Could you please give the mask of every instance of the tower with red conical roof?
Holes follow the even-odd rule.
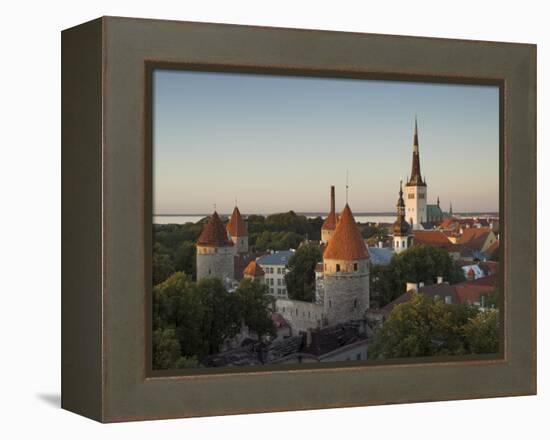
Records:
[[[225,228],[217,212],[215,210],[208,222],[204,226],[197,242],[197,253],[196,257],[197,267],[197,280],[209,277],[216,277],[224,280],[228,278],[234,280],[234,247],[233,242],[229,239]]]
[[[405,211],[407,221],[413,229],[422,229],[422,223],[427,222],[427,185],[421,174],[419,150],[418,130],[417,120],[415,116],[415,122],[413,146],[412,167],[410,177],[406,184],[405,191]]]
[[[338,219],[335,210],[335,187],[331,185],[330,202],[330,211],[321,228],[321,241],[323,244],[327,244],[333,234],[335,230]]]
[[[246,224],[237,206],[235,207],[226,228],[228,236],[233,243],[234,244],[236,253],[248,253],[248,233]]]
[[[346,205],[340,216],[333,234],[323,254],[324,288],[323,306],[326,325],[331,325],[355,319],[362,319],[369,306],[369,254],[348,203]]]

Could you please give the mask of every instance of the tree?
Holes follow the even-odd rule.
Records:
[[[174,271],[174,266],[170,254],[159,243],[155,243],[153,250],[153,259],[152,263],[153,267],[153,286],[163,281],[171,275]]]
[[[423,245],[417,245],[393,256],[389,265],[385,267],[373,268],[374,276],[371,276],[371,288],[374,297],[378,298],[380,307],[384,306],[405,292],[406,282],[433,284],[440,275],[451,284],[464,281],[463,271],[452,259],[446,250],[435,247]]]
[[[185,356],[196,356],[200,358],[208,351],[208,347],[201,331],[201,327],[206,311],[199,294],[188,276],[181,272],[176,272],[166,280],[155,287],[153,291],[153,326],[154,330],[174,329],[180,345],[181,354]]]
[[[484,312],[479,313],[468,321],[470,322],[465,325],[464,330],[467,344],[471,353],[494,353],[499,351],[499,314],[497,309],[491,309]]]
[[[174,329],[158,329],[153,332],[153,369],[173,369],[197,367],[198,363],[196,357],[185,357],[181,355],[180,345]]]
[[[185,273],[191,277],[192,279],[196,279],[196,246],[193,242],[189,241],[183,241],[178,247],[175,252],[174,257],[174,267],[176,271],[180,271]]]
[[[479,312],[475,308],[465,305],[457,305],[447,304],[439,299],[433,300],[421,294],[414,294],[410,301],[396,306],[392,311],[376,335],[374,341],[369,347],[369,357],[382,359],[408,357],[417,357],[441,355],[454,355],[465,354],[469,352],[469,346],[464,335],[466,326]]]
[[[313,302],[315,298],[315,268],[317,263],[322,260],[322,256],[318,247],[313,245],[302,245],[297,250],[294,255],[290,258],[288,266],[289,270],[285,276],[288,294],[291,299]]]
[[[248,327],[252,331],[256,332],[260,339],[266,335],[276,336],[276,329],[269,313],[269,306],[272,299],[267,293],[267,286],[260,281],[244,278],[235,292],[235,296],[237,305],[237,313],[240,318]]]
[[[236,300],[235,296],[230,294],[225,288],[221,280],[217,278],[205,278],[195,284],[194,289],[198,296],[203,312],[201,322],[199,326],[202,339],[206,344],[202,353],[206,355],[217,353],[223,341],[236,335],[240,328],[240,322]]]

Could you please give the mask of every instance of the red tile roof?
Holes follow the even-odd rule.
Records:
[[[338,220],[336,215],[334,211],[331,211],[328,215],[324,222],[322,226],[322,229],[327,230],[335,230]]]
[[[247,266],[244,271],[244,275],[246,275],[254,277],[260,277],[265,275],[264,271],[258,263],[254,260],[253,259]]]
[[[248,234],[246,225],[237,206],[236,205],[229,221],[227,225],[227,231],[232,237],[236,237],[247,236]]]
[[[480,227],[482,228],[471,228],[465,229],[458,243],[465,245],[473,249],[480,251],[486,241],[489,234],[492,232],[490,228]]]
[[[363,238],[358,228],[350,208],[347,203],[341,214],[334,233],[325,250],[323,257],[324,259],[347,260],[369,259],[368,251]]]
[[[232,246],[233,244],[228,238],[227,233],[221,220],[219,216],[215,210],[208,222],[204,226],[200,235],[198,239],[197,244],[201,246],[213,246],[217,247]]]
[[[448,246],[452,244],[448,238],[443,232],[436,230],[414,230],[414,244],[422,244],[434,246]]]

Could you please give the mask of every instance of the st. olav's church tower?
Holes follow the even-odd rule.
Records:
[[[413,145],[412,168],[411,175],[405,187],[405,217],[407,221],[413,229],[422,229],[422,223],[427,222],[427,185],[421,174],[419,151],[418,132],[417,121],[415,116],[414,140]]]

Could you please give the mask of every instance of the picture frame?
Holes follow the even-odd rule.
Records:
[[[110,422],[418,402],[536,394],[536,45],[202,23],[107,17],[102,18],[62,31],[62,407],[100,422]],[[223,71],[467,84],[497,84],[500,88],[500,211],[502,242],[500,249],[502,302],[502,347],[499,356],[472,356],[380,362],[285,366],[185,373],[180,371],[158,373],[151,370],[151,237],[152,199],[150,72],[158,66],[189,70]]]

